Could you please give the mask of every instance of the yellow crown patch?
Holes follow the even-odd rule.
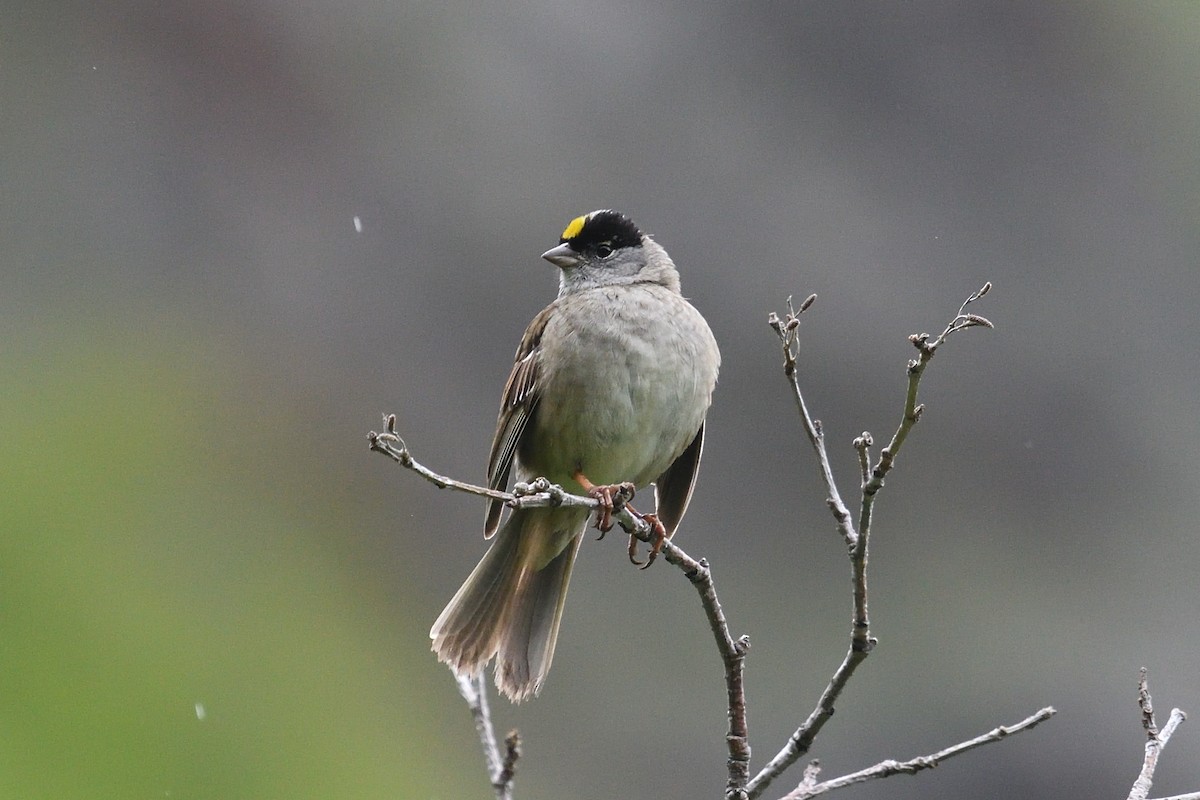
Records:
[[[585,215],[577,217],[570,222],[563,232],[561,238],[565,241],[569,241],[579,234],[587,220],[589,215]]]

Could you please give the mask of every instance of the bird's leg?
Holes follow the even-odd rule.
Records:
[[[618,484],[599,486],[592,483],[581,471],[577,470],[572,474],[572,478],[577,481],[589,496],[597,500],[601,504],[597,511],[596,527],[600,532],[600,540],[613,527],[612,514],[623,507],[627,507],[635,492],[633,483],[625,482]],[[630,512],[635,513],[631,507]]]

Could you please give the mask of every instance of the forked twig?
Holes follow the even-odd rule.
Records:
[[[867,574],[869,537],[875,500],[908,434],[919,419],[924,407],[916,403],[920,379],[930,359],[950,335],[970,327],[994,327],[985,317],[967,313],[967,307],[987,294],[991,288],[990,281],[966,299],[955,316],[936,338],[923,333],[908,337],[919,352],[918,357],[908,362],[908,384],[902,417],[896,431],[874,466],[870,466],[871,433],[864,432],[852,442],[860,458],[861,494],[857,526],[836,485],[821,423],[810,415],[798,378],[798,334],[802,314],[812,306],[817,296],[812,294],[796,309],[788,299],[788,311],[781,320],[775,313],[767,321],[779,337],[784,357],[784,373],[790,384],[805,431],[816,456],[827,493],[826,502],[834,516],[838,533],[846,544],[851,564],[853,589],[853,612],[850,647],[804,724],[795,730],[783,747],[747,785],[748,799],[754,800],[785,770],[808,752],[816,736],[834,712],[835,704],[854,672],[877,643],[870,630]]]
[[[1147,670],[1144,666],[1140,671],[1138,690],[1138,701],[1141,712],[1143,726],[1147,734],[1142,768],[1129,793],[1128,800],[1146,800],[1151,790],[1159,756],[1178,727],[1186,718],[1186,714],[1178,708],[1172,709],[1167,722],[1160,731],[1156,721],[1147,679]]]

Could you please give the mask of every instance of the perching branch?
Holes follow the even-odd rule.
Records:
[[[707,561],[694,559],[670,540],[662,542],[662,555],[667,562],[681,569],[698,593],[725,668],[728,708],[727,746],[729,775],[726,796],[730,800],[742,800],[746,795],[740,794],[748,779],[750,758],[743,676],[744,661],[750,645],[748,636],[733,639],[719,601]],[[372,431],[368,435],[371,450],[382,453],[437,486],[500,500],[512,508],[572,506],[596,510],[600,503],[593,498],[571,494],[544,478],[514,485],[512,492],[504,492],[458,481],[439,475],[415,460],[397,431],[395,415],[389,414],[384,416],[385,429],[383,433]],[[651,525],[623,504],[613,510],[613,520],[631,535],[647,543],[653,543],[654,533]],[[481,741],[488,759],[490,775],[497,775],[494,768],[495,736],[491,735],[491,748],[481,732]],[[463,689],[464,680],[459,678],[460,691],[471,705],[471,699]],[[483,698],[486,714],[486,697],[480,680],[478,695]]]
[[[1152,787],[1153,779],[1159,756],[1177,728],[1186,718],[1186,714],[1178,708],[1172,709],[1168,721],[1160,731],[1157,725],[1147,681],[1147,671],[1144,666],[1140,671],[1138,700],[1141,711],[1143,727],[1146,731],[1148,740],[1145,746],[1143,766],[1128,796],[1128,800],[1146,800]],[[1194,796],[1200,797],[1200,792]]]
[[[781,800],[803,800],[848,786],[898,774],[912,774],[938,766],[943,761],[989,743],[996,742],[1012,734],[1027,730],[1048,719],[1056,713],[1054,708],[1048,707],[1011,726],[1000,726],[985,734],[951,746],[932,754],[902,762],[887,760],[865,769],[826,781],[817,782],[816,778],[819,768],[814,760],[805,771],[805,777],[797,789],[784,796]]]
[[[372,431],[367,435],[371,450],[386,455],[404,467],[413,471],[439,488],[450,489],[502,501],[511,509],[559,506],[597,508],[599,502],[591,498],[567,494],[561,487],[541,478],[527,484],[519,483],[515,484],[511,493],[463,482],[437,474],[413,459],[404,441],[397,433],[395,414],[385,414],[383,418],[385,425],[385,433]],[[635,519],[632,514],[628,514],[629,519]]]

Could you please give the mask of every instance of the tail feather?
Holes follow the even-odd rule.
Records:
[[[504,694],[514,700],[521,700],[538,693],[551,665],[572,567],[583,536],[578,534],[565,549],[541,570],[527,573],[515,599],[513,613],[499,644],[495,674],[496,685]]]
[[[430,636],[439,659],[460,674],[478,674],[495,653],[510,605],[503,600],[512,594],[520,575],[518,537],[501,535],[493,544],[442,612],[431,628]]]
[[[509,518],[477,566],[431,628],[432,650],[458,674],[478,674],[493,656],[498,656],[495,674],[497,688],[516,702],[538,692],[550,667],[571,571],[582,537],[586,517],[563,509],[518,511]]]

